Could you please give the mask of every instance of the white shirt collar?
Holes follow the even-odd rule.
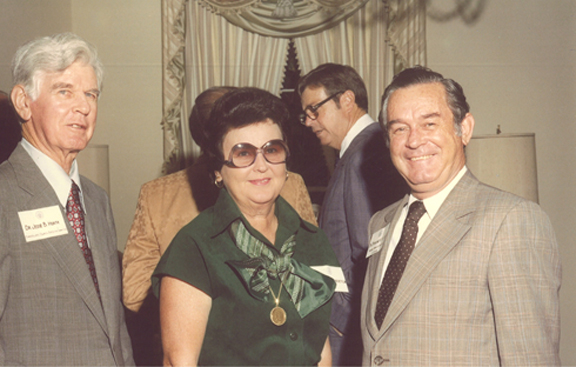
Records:
[[[66,203],[71,189],[72,179],[80,188],[80,197],[83,205],[84,203],[77,162],[76,160],[73,161],[69,176],[59,164],[28,142],[24,137],[21,141],[22,146],[30,156],[38,167],[53,189],[63,207],[66,207]]]
[[[365,114],[355,122],[344,138],[341,144],[341,148],[339,152],[339,156],[341,159],[346,150],[357,135],[362,131],[368,126],[376,122],[367,114]]]
[[[467,171],[467,167],[465,165],[447,186],[438,193],[428,198],[422,200],[426,209],[426,215],[432,220],[449,194],[461,179]],[[410,194],[407,206],[408,206],[419,199]]]

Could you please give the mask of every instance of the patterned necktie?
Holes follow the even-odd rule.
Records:
[[[422,201],[415,201],[410,206],[403,228],[400,240],[396,248],[390,261],[380,288],[374,317],[378,328],[380,328],[393,298],[398,285],[410,256],[415,246],[418,230],[418,222],[422,216],[426,211]]]
[[[80,246],[91,275],[99,298],[101,299],[98,281],[96,273],[95,266],[90,248],[88,247],[85,229],[84,215],[82,209],[79,195],[80,190],[76,183],[72,180],[72,187],[68,198],[66,207],[67,215],[70,225],[74,231],[74,234]]]

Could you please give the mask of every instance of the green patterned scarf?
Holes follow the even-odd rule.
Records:
[[[270,295],[269,284],[269,279],[281,279],[294,304],[296,309],[302,318],[327,302],[333,294],[335,287],[335,283],[332,279],[321,274],[307,266],[293,259],[294,249],[296,243],[294,234],[285,241],[279,251],[275,248],[271,248],[250,233],[240,218],[230,225],[229,231],[236,244],[250,259],[243,261],[228,261],[228,263],[245,284],[251,295],[257,299],[267,301]]]

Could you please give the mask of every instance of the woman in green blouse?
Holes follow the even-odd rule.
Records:
[[[216,185],[221,188],[217,202],[180,230],[163,256],[153,275],[153,289],[160,299],[160,312],[165,365],[262,365],[287,366],[331,364],[328,330],[331,300],[335,287],[335,281],[327,275],[339,270],[338,262],[324,234],[320,229],[301,219],[296,212],[279,194],[287,178],[286,161],[289,155],[281,126],[287,122],[289,114],[282,101],[268,92],[254,88],[241,88],[226,94],[216,102],[210,118],[207,134],[208,142],[204,148],[209,158]]]

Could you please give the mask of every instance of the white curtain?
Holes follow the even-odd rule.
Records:
[[[366,82],[369,96],[369,112],[375,119],[379,110],[380,97],[395,71],[403,67],[426,63],[425,30],[425,0],[188,0],[163,0],[163,17],[164,109],[163,124],[165,139],[165,162],[163,170],[166,174],[187,166],[186,158],[199,155],[199,148],[193,144],[188,128],[187,116],[197,95],[211,86],[255,86],[279,95],[287,56],[288,38],[278,37],[278,18],[272,14],[277,11],[271,3],[291,7],[297,11],[291,17],[300,21],[297,31],[304,34],[307,27],[323,30],[315,34],[294,38],[302,72],[306,73],[322,63],[331,62],[350,65],[356,69]],[[337,15],[341,21],[327,29],[309,19],[302,20],[304,5],[309,12],[312,5],[317,13],[326,12],[333,20]],[[274,23],[269,36],[262,36],[262,27],[255,33],[233,24],[230,19],[241,23],[258,16],[260,23]],[[292,37],[293,33],[288,32],[285,37]],[[344,4],[338,13],[338,4]],[[238,8],[244,6],[244,13]],[[283,19],[284,24],[291,19]]]
[[[366,85],[369,98],[369,113],[373,118],[377,118],[380,108],[380,99],[386,87],[397,70],[395,63],[403,66],[426,65],[425,34],[425,9],[424,2],[420,0],[393,0],[391,1],[370,1],[363,7],[345,21],[332,28],[317,34],[295,39],[296,47],[301,68],[304,74],[321,64],[328,62],[350,65],[360,74]]]

